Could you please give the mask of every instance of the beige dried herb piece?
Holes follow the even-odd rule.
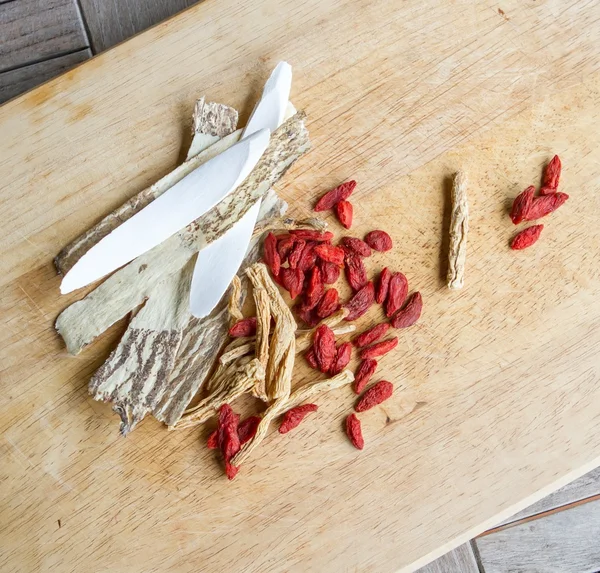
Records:
[[[244,294],[241,280],[239,276],[235,275],[231,285],[231,292],[228,305],[229,321],[230,328],[239,321],[244,318],[242,311],[244,300]]]
[[[312,345],[314,334],[317,328],[323,325],[326,325],[333,329],[337,325],[342,322],[349,312],[348,308],[342,308],[337,311],[317,324],[315,328],[305,331],[296,338],[296,354],[308,349]],[[335,334],[339,334],[353,331],[356,327],[353,325],[347,325],[355,327],[350,330],[344,329],[344,331]]]
[[[234,361],[255,351],[255,342],[239,345],[223,353],[219,359],[219,364],[226,365]]]
[[[329,379],[319,382],[305,385],[295,391],[286,399],[281,398],[272,404],[264,413],[258,427],[255,435],[232,460],[234,466],[239,467],[251,454],[260,444],[265,437],[272,421],[279,415],[285,411],[308,401],[315,396],[335,389],[350,383],[354,382],[354,374],[349,370],[344,370],[343,372]]]
[[[266,372],[266,394],[269,400],[273,400],[289,396],[291,389],[291,379],[295,356],[295,333],[297,325],[291,312],[271,278],[266,266],[262,263],[258,263],[248,268],[246,273],[252,284],[255,291],[263,290],[268,297],[270,310],[275,322],[269,349],[269,357]]]
[[[450,236],[448,270],[447,282],[448,288],[453,290],[462,288],[464,284],[464,279],[466,259],[468,224],[468,207],[466,190],[467,188],[467,178],[465,173],[461,170],[456,173],[454,178],[451,196],[452,202],[452,210],[450,230]]]
[[[187,428],[201,424],[210,418],[223,404],[232,402],[240,396],[248,391],[256,384],[256,380],[265,376],[264,368],[256,358],[246,362],[243,358],[240,362],[231,364],[219,374],[218,383],[210,394],[187,412],[175,426],[169,426],[170,430]]]
[[[265,289],[261,288],[254,288],[253,293],[256,309],[256,316],[257,320],[255,349],[256,357],[266,369],[267,368],[269,359],[269,339],[271,323],[271,314],[269,297]],[[253,389],[253,395],[258,398],[266,402],[269,400],[266,387],[266,379],[261,379]]]

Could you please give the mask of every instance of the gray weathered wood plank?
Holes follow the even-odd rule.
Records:
[[[568,509],[485,535],[475,540],[481,563],[486,573],[513,573],[517,572],[538,573],[586,573],[600,570],[600,501],[592,501]]]
[[[429,564],[419,569],[416,573],[479,573],[478,567],[474,553],[470,543],[466,543],[451,551]]]
[[[91,57],[91,50],[87,48],[77,52],[55,58],[9,71],[0,73],[0,104],[44,82],[49,80]]]
[[[498,524],[501,525],[512,522],[566,505],[595,495],[600,495],[600,467],[599,467],[547,496],[518,513]]]
[[[92,47],[95,53],[102,51],[156,24],[178,12],[196,3],[199,0],[81,0],[81,5],[91,38]]]
[[[12,69],[54,56],[77,51],[87,47],[88,43],[82,20],[75,0],[14,0],[0,5],[0,72]]]

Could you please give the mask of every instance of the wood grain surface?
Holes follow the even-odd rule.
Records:
[[[75,0],[16,0],[0,4],[0,72],[61,54],[77,51],[87,47],[87,40],[77,5]]]
[[[1,108],[0,211],[4,225],[0,243],[0,416],[3,463],[0,467],[5,499],[0,511],[0,568],[6,571],[108,569],[126,571],[299,571],[314,570],[409,571],[419,567],[600,464],[600,368],[596,350],[600,341],[600,261],[598,133],[593,127],[600,121],[600,77],[595,39],[600,32],[598,2],[506,1],[500,13],[493,2],[293,2],[209,0]],[[77,358],[68,357],[52,326],[58,312],[82,294],[61,298],[51,261],[60,248],[121,202],[171,169],[177,161],[195,97],[203,94],[241,109],[243,123],[275,61],[285,58],[294,66],[293,102],[307,111],[314,149],[289,172],[279,189],[295,216],[308,213],[308,198],[349,176],[357,178],[355,234],[385,226],[396,242],[393,252],[368,259],[370,274],[387,264],[402,269],[426,302],[421,324],[402,333],[399,351],[381,361],[380,376],[396,382],[396,395],[386,406],[364,415],[365,451],[357,454],[342,435],[341,424],[354,399],[349,390],[323,400],[318,417],[285,440],[273,434],[231,484],[203,443],[207,432],[171,432],[149,419],[126,439],[118,438],[115,415],[87,397],[86,382],[114,344],[121,324]],[[562,188],[572,199],[547,221],[541,242],[533,249],[516,254],[506,247],[515,230],[505,211],[515,195],[527,185],[538,182],[543,164],[556,152],[565,166]],[[444,287],[449,179],[460,165],[468,173],[471,220],[466,285],[459,294]],[[297,383],[311,376],[302,362],[294,372]],[[360,322],[366,326],[379,318],[375,310]]]
[[[558,512],[543,519],[536,520],[495,532],[477,539],[476,544],[485,573],[511,573],[517,571],[532,573],[592,573],[600,570],[600,500],[598,500]],[[540,547],[539,551],[532,551],[532,547]]]

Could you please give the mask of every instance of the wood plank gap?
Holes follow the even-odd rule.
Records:
[[[46,56],[30,61],[25,64],[18,65],[1,69],[0,70],[0,74],[6,73],[25,68],[52,60],[62,57],[68,56],[74,54],[84,51],[91,48],[89,46],[85,46],[75,50],[69,50]]]
[[[81,4],[81,0],[75,0],[76,9],[77,9],[84,34],[87,41],[87,45],[91,51],[92,55],[96,55],[97,52],[92,42],[92,38],[89,26],[86,18]]]
[[[476,562],[479,573],[485,573],[485,571],[477,545],[474,539],[473,539],[469,541],[469,543],[472,551]]]
[[[557,513],[594,501],[600,501],[600,493],[562,506],[521,519],[490,529],[476,537],[478,538],[485,537],[485,536],[529,522]]]

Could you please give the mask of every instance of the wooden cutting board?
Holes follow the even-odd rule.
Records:
[[[6,571],[368,571],[385,572],[413,570],[600,463],[600,255],[599,74],[600,4],[535,0],[494,2],[282,0],[206,0],[202,4],[0,108],[0,323],[0,424],[2,429],[0,570]],[[381,360],[380,376],[397,383],[394,399],[363,417],[367,449],[359,453],[348,444],[340,426],[354,399],[349,390],[319,400],[320,412],[285,439],[273,433],[232,484],[225,480],[215,456],[204,447],[205,429],[171,433],[149,418],[126,439],[118,437],[116,415],[87,396],[86,382],[122,333],[122,323],[76,358],[68,356],[52,325],[57,313],[81,294],[61,298],[51,260],[61,247],[126,199],[171,169],[183,152],[193,101],[200,95],[238,107],[244,121],[271,68],[281,58],[294,65],[293,103],[307,111],[314,149],[289,172],[278,189],[291,204],[291,214],[306,214],[312,197],[343,179],[357,178],[355,234],[382,227],[394,237],[394,252],[369,259],[371,274],[386,264],[406,272],[412,288],[421,290],[426,304],[420,324],[401,333],[399,351]],[[512,198],[527,185],[538,183],[543,164],[558,152],[565,167],[561,187],[572,199],[547,221],[540,243],[528,251],[513,253],[506,246],[515,231],[506,214]],[[462,292],[449,292],[444,285],[449,176],[461,166],[469,173],[471,214],[467,284]],[[301,363],[294,378],[300,383],[311,375]],[[365,326],[379,318],[375,311],[362,321]]]

